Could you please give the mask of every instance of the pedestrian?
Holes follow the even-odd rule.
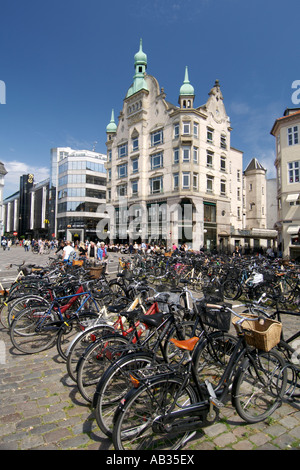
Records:
[[[101,241],[100,246],[97,251],[97,259],[101,261],[105,260],[105,259],[107,256],[107,250],[103,241],[102,243]]]
[[[62,257],[63,261],[64,262],[68,262],[69,258],[71,253],[75,251],[73,247],[72,246],[70,241],[66,241],[66,243],[63,249]]]
[[[12,244],[12,241],[9,239],[7,243],[7,248],[9,252]]]
[[[1,244],[4,252],[6,250],[7,242],[5,238],[3,238],[1,242]]]

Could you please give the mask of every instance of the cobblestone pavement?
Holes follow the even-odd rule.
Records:
[[[55,347],[44,352],[33,355],[23,355],[12,349],[8,333],[0,326],[0,450],[39,450],[43,449],[52,450],[113,450],[111,441],[102,434],[97,425],[92,410],[85,402],[68,376],[65,364],[58,354]],[[300,401],[291,404],[284,403],[267,421],[252,425],[242,422],[230,404],[222,409],[220,421],[215,423],[199,432],[187,445],[185,449],[190,451],[223,449],[230,450],[275,450],[300,449]],[[10,253],[0,252],[0,280],[7,279],[8,275],[5,266],[7,262],[22,262],[25,256],[22,248],[13,248]],[[46,257],[29,254],[26,258],[32,262],[46,263]]]

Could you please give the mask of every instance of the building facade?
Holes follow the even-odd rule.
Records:
[[[277,175],[277,218],[276,227],[278,231],[278,245],[284,257],[297,258],[300,256],[300,175],[300,156],[299,152],[300,146],[299,134],[300,128],[300,108],[294,109],[286,109],[283,116],[276,120],[271,130],[271,134],[276,138],[276,155],[275,164]]]
[[[131,240],[146,241],[164,240],[168,245],[185,243],[198,251],[201,246],[206,249],[231,250],[235,243],[235,234],[239,240],[241,235],[236,231],[243,229],[243,153],[231,146],[231,124],[225,108],[219,81],[217,79],[204,106],[195,107],[195,88],[191,85],[187,67],[184,74],[184,80],[179,90],[178,106],[167,101],[164,89],[160,87],[156,78],[146,73],[147,59],[140,42],[140,49],[134,57],[135,73],[132,84],[126,94],[117,124],[112,113],[111,120],[107,127],[107,203],[111,208],[110,241],[127,242]]]
[[[106,201],[106,171],[105,166],[107,158],[106,155],[92,151],[84,150],[75,150],[68,147],[60,147],[51,149],[50,183],[49,192],[49,228],[52,235],[60,239],[65,238],[72,241],[89,239],[93,240],[97,238],[97,226],[100,220],[105,217],[103,207]]]
[[[6,236],[11,237],[15,236],[28,238],[67,239],[71,241],[97,240],[97,225],[104,217],[106,190],[106,155],[91,151],[83,150],[75,150],[68,147],[51,149],[50,179],[35,184],[33,174],[20,176],[20,190],[4,200],[4,229]]]

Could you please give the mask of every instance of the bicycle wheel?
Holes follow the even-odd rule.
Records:
[[[42,307],[49,308],[50,306],[49,302],[41,296],[33,295],[29,295],[16,299],[9,303],[8,308],[7,322],[9,327],[11,326],[12,322],[17,315],[26,308],[31,307],[35,307],[39,308]]]
[[[199,342],[195,349],[193,358],[196,370],[200,380],[203,382],[207,380],[216,388],[219,383],[225,369],[228,363],[237,341],[237,338],[226,332],[217,331],[210,334],[205,338]]]
[[[240,297],[241,293],[241,290],[240,285],[238,281],[233,279],[228,279],[230,280],[225,281],[223,285],[224,297],[227,299],[234,300]]]
[[[104,324],[100,324],[89,327],[84,331],[79,333],[72,341],[66,353],[67,358],[66,361],[67,371],[70,378],[76,383],[77,377],[77,365],[80,358],[88,346],[93,343],[99,338],[114,332],[114,327],[109,325]]]
[[[31,308],[29,307],[22,312],[13,320],[10,331],[10,338],[13,346],[21,352],[28,354],[32,354],[37,353],[52,347],[55,342],[60,326],[60,321],[55,313],[50,311],[46,308]]]
[[[111,363],[122,355],[126,349],[125,349],[129,344],[128,340],[125,337],[118,334],[114,334],[105,336],[89,346],[79,360],[77,371],[77,383],[78,389],[81,395],[88,403],[92,403],[97,384],[104,371]]]
[[[233,404],[237,412],[242,419],[249,423],[255,423],[264,420],[269,416],[281,405],[283,396],[286,390],[286,370],[284,370],[285,361],[276,351],[272,350],[268,352],[259,351],[254,353],[251,357],[247,357],[243,362],[235,378],[233,385],[232,396]]]
[[[109,287],[111,292],[112,298],[112,303],[117,299],[120,297],[125,297],[126,299],[127,294],[125,288],[117,281],[112,281],[110,282],[109,283]]]
[[[154,423],[155,418],[164,417],[169,410],[175,411],[180,410],[188,406],[197,402],[197,395],[190,385],[182,387],[182,379],[178,378],[160,378],[159,375],[157,379],[152,380],[150,384],[146,384],[130,391],[117,409],[115,416],[115,421],[112,436],[113,443],[116,450],[153,450],[157,451],[168,450],[176,450],[181,448],[191,435],[190,431],[182,430],[175,426],[165,426],[155,426]]]
[[[2,325],[5,329],[8,329],[10,325],[9,324],[8,316],[9,314],[9,306],[10,302],[3,302],[0,306],[0,321]]]
[[[79,331],[83,331],[90,326],[97,320],[98,316],[95,312],[83,312],[75,315],[65,321],[58,332],[56,346],[57,344],[57,350],[60,356],[66,361],[67,359],[67,351],[70,344]]]
[[[148,366],[148,367],[156,363],[155,356],[149,352],[143,352],[139,353],[131,353],[110,365],[103,374],[97,385],[93,400],[93,405],[95,409],[95,415],[97,423],[104,434],[112,438],[113,420],[114,414],[120,401],[132,387],[130,373],[135,370],[139,370]]]

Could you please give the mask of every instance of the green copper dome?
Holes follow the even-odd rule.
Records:
[[[184,81],[183,84],[180,89],[180,96],[184,95],[187,96],[194,96],[194,88],[190,83],[188,75],[188,68],[186,65]]]
[[[147,55],[143,52],[142,47],[142,39],[140,39],[140,46],[139,51],[135,54],[134,58],[135,62],[135,66],[138,65],[138,64],[147,66]]]
[[[114,120],[114,110],[112,110],[111,116],[111,120],[109,124],[107,125],[106,130],[107,133],[115,133],[117,130],[117,126]]]
[[[129,89],[126,96],[127,98],[131,96],[141,90],[148,90],[147,84],[145,79],[145,75],[147,66],[147,55],[143,52],[142,47],[142,39],[140,39],[140,47],[139,51],[135,54],[134,59],[135,74],[133,78],[133,83]]]

